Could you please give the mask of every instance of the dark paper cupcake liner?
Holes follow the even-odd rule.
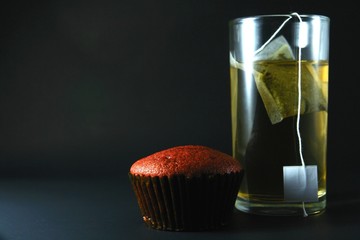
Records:
[[[197,177],[186,178],[185,176],[179,175],[171,177],[153,177],[129,174],[132,184],[144,222],[149,226],[155,229],[174,231],[190,231],[209,230],[216,229],[228,224],[231,219],[237,194],[243,174],[241,172],[222,175],[204,175]]]

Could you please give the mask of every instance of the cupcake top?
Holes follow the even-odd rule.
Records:
[[[186,145],[184,146],[179,146],[160,151],[138,160],[130,167],[130,173],[134,174],[150,176],[169,176],[182,174],[187,177],[196,176],[203,174],[226,174],[240,172],[242,168],[239,162],[231,156],[217,150],[205,146],[195,145]]]

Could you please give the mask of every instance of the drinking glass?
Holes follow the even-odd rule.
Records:
[[[301,15],[297,13],[289,14],[262,15],[238,18],[230,21],[229,26],[232,138],[233,156],[240,161],[246,171],[235,204],[236,209],[249,213],[281,216],[300,215],[306,216],[324,211],[326,207],[326,167],[328,112],[329,38],[330,18],[322,15]]]

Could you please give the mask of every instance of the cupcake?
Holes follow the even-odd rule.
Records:
[[[155,229],[173,231],[196,231],[217,229],[228,224],[231,219],[237,194],[243,175],[243,169],[239,162],[229,155],[214,149],[204,146],[194,145],[176,146],[175,147],[160,151],[138,160],[131,166],[129,174],[130,179],[144,222],[150,227]]]

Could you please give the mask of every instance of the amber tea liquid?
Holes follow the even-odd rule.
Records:
[[[231,80],[231,104],[233,156],[241,162],[246,170],[236,201],[236,208],[245,212],[269,215],[303,215],[304,209],[308,215],[324,211],[326,204],[326,161],[328,114],[327,108],[328,94],[328,61],[301,61],[301,69],[310,69],[310,74],[302,76],[302,99],[300,119],[300,134],[302,141],[302,154],[305,165],[317,166],[317,201],[287,201],[284,197],[284,183],[283,166],[302,166],[299,150],[299,142],[296,129],[298,102],[298,72],[299,62],[295,60],[268,60],[253,62],[252,70],[237,66],[231,66],[230,70]],[[271,102],[277,102],[277,109],[282,109],[278,115],[285,117],[276,123],[270,121],[271,109]],[[285,101],[288,107],[281,106]],[[265,99],[270,96],[270,100]]]

